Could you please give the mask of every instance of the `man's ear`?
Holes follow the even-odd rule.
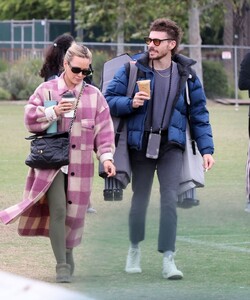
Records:
[[[175,40],[171,40],[168,45],[170,50],[173,50],[176,46],[176,41]]]

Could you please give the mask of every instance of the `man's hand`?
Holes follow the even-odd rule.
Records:
[[[144,101],[146,100],[150,100],[147,98],[149,97],[147,93],[142,91],[141,92],[137,92],[134,97],[132,101],[132,106],[133,108],[137,108],[144,105]]]
[[[211,169],[215,162],[211,154],[204,154],[203,157],[203,166],[205,171],[209,171],[207,170]]]

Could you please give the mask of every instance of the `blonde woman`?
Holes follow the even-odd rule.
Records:
[[[93,150],[103,165],[107,176],[115,176],[115,168],[113,164],[114,142],[114,134],[113,125],[110,115],[109,108],[101,92],[95,87],[84,82],[84,78],[91,73],[90,66],[92,59],[92,55],[88,48],[83,45],[74,42],[66,52],[63,64],[65,70],[59,77],[43,83],[38,87],[30,98],[25,108],[25,124],[29,132],[36,133],[44,132],[53,122],[57,122],[58,131],[67,131],[71,118],[66,117],[65,113],[73,109],[72,103],[62,101],[63,94],[69,91],[73,93],[76,98],[80,97],[70,137],[70,164],[57,170],[29,169],[22,203],[20,203],[0,212],[0,219],[6,224],[20,217],[18,230],[20,235],[29,236],[35,236],[40,235],[49,236],[56,261],[56,282],[71,282],[74,269],[73,248],[79,245],[82,239],[85,215],[89,204],[93,177],[94,173],[93,156]],[[58,102],[56,106],[45,108],[44,101],[49,99],[49,95]]]

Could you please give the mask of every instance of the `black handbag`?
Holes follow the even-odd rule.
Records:
[[[64,165],[69,165],[69,132],[63,132],[61,133],[57,133],[45,134],[40,136],[38,135],[34,135],[26,138],[27,140],[31,140],[30,154],[25,161],[25,164],[32,168],[47,169],[57,169]]]
[[[76,114],[77,106],[83,91],[84,83],[77,99],[77,102],[74,110],[74,114],[72,118],[70,123],[69,130],[65,132],[61,132],[48,134],[38,134],[25,138],[27,140],[31,140],[30,154],[28,156],[25,161],[25,164],[32,168],[45,169],[58,169],[61,167],[69,164],[69,156],[70,138],[70,134]]]

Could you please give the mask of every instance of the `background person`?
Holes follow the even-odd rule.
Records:
[[[136,64],[140,73],[139,82],[145,79],[150,80],[150,101],[148,92],[139,91],[137,85],[132,98],[127,97],[128,76],[124,66],[119,70],[107,88],[105,95],[112,115],[118,117],[127,117],[128,143],[132,173],[132,187],[133,193],[129,217],[129,230],[130,246],[128,252],[125,270],[128,273],[141,273],[140,258],[141,254],[139,244],[145,237],[145,228],[146,216],[155,170],[160,184],[160,218],[158,242],[158,251],[163,254],[163,267],[162,274],[165,279],[181,279],[183,274],[176,266],[174,260],[177,223],[177,216],[176,207],[183,153],[185,146],[185,140],[187,117],[187,106],[184,98],[186,81],[189,80],[189,86],[191,102],[190,113],[192,130],[200,152],[203,156],[204,168],[209,170],[215,162],[212,156],[214,150],[211,127],[209,121],[209,114],[206,108],[206,98],[200,82],[191,67],[195,62],[185,56],[176,54],[182,35],[181,30],[176,23],[168,19],[157,19],[151,24],[149,36],[144,39],[148,46],[148,51],[137,60]],[[157,143],[159,141],[159,153],[153,158],[146,157],[156,153]]]
[[[76,98],[80,96],[75,119],[70,136],[70,164],[58,170],[53,169],[47,170],[29,168],[24,195],[22,202],[0,212],[0,218],[3,223],[7,224],[20,217],[18,230],[20,235],[34,236],[38,235],[49,236],[56,261],[56,282],[71,282],[71,277],[74,271],[73,248],[80,244],[82,238],[85,216],[89,204],[94,172],[93,151],[95,151],[97,157],[103,164],[107,176],[115,176],[115,168],[113,164],[114,142],[114,134],[113,125],[108,106],[105,99],[99,90],[93,86],[85,83],[82,79],[90,73],[89,66],[92,60],[92,55],[88,48],[74,42],[66,53],[63,64],[64,72],[58,77],[41,84],[30,98],[25,108],[25,124],[28,130],[33,133],[40,133],[45,131],[54,119],[58,121],[58,132],[68,130],[71,118],[67,118],[64,114],[72,109],[72,103],[61,101],[63,94],[68,91],[74,92]],[[44,101],[49,99],[49,91],[53,99],[59,101],[57,106],[45,108]]]
[[[71,35],[67,34],[63,34],[63,35],[58,36],[54,41],[52,45],[50,45],[46,52],[44,60],[44,62],[40,71],[40,76],[45,80],[43,81],[47,81],[56,77],[60,76],[60,75],[64,70],[63,64],[64,58],[65,55],[68,49],[71,45],[74,40],[74,39]]]
[[[245,56],[242,61],[240,67],[238,85],[240,90],[248,90],[249,94],[249,98],[250,96],[250,52],[245,55]],[[250,140],[249,142],[248,153],[247,157],[246,168],[246,198],[247,198],[245,210],[246,212],[250,213]],[[249,108],[249,114],[248,119],[249,117],[248,123],[249,121],[248,127],[249,139],[250,137],[250,106]]]
[[[53,79],[59,76],[64,71],[64,67],[63,63],[66,52],[73,42],[75,41],[73,37],[69,34],[62,34],[57,37],[54,41],[52,45],[50,45],[46,52],[44,60],[42,67],[40,71],[40,76],[46,81]],[[93,70],[91,64],[90,65],[90,69],[92,73],[84,77],[84,81],[90,84],[92,84],[92,76]]]

